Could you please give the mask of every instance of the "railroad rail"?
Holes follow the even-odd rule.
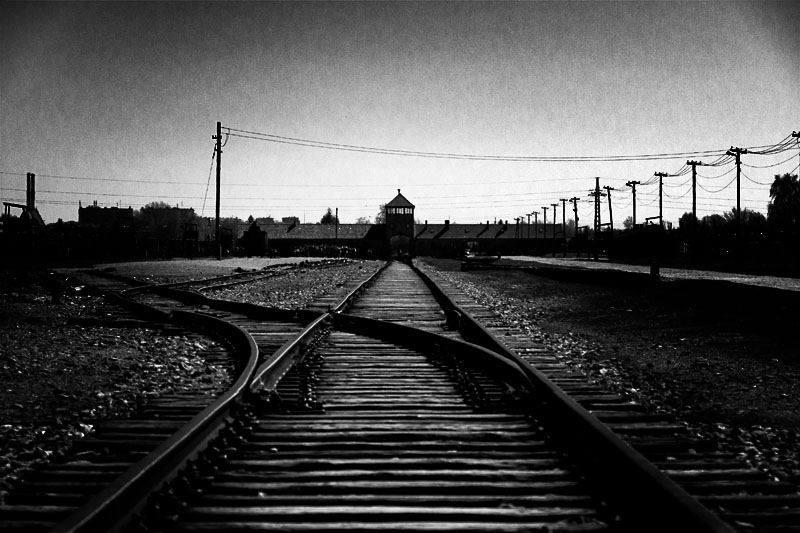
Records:
[[[60,462],[36,470],[6,501],[7,505],[0,507],[0,530],[47,531],[89,500],[94,493],[104,495],[143,484],[149,478],[163,475],[163,471],[152,466],[164,461],[178,449],[185,448],[198,427],[207,426],[211,434],[220,433],[213,420],[222,421],[229,410],[235,407],[259,360],[259,353],[271,354],[303,329],[305,325],[321,315],[320,311],[271,309],[217,300],[203,296],[202,290],[238,281],[243,277],[255,281],[276,275],[275,268],[268,272],[250,272],[185,283],[154,285],[106,272],[93,271],[71,272],[74,278],[120,305],[125,311],[116,317],[102,320],[102,325],[145,326],[164,324],[183,333],[200,331],[220,342],[219,346],[204,351],[203,356],[207,362],[226,369],[232,378],[226,390],[214,384],[192,391],[169,394],[150,400],[138,416],[132,419],[106,421],[96,425],[91,437],[77,442]],[[329,295],[315,303],[320,307],[328,306]],[[312,268],[333,266],[336,262],[324,262]]]
[[[644,406],[607,391],[597,384],[588,382],[582,374],[570,368],[542,346],[532,343],[526,332],[498,318],[495,314],[464,294],[458,287],[422,266],[424,273],[436,279],[436,285],[442,292],[441,297],[449,300],[464,313],[479,317],[490,337],[498,340],[492,347],[496,351],[517,356],[539,371],[666,475],[737,531],[783,532],[800,530],[800,494],[794,484],[771,480],[768,474],[751,467],[733,453],[719,451],[716,442],[693,435],[670,415],[648,413]]]
[[[53,531],[250,531],[255,530],[330,531],[336,529],[397,531],[721,531],[748,530],[752,513],[714,514],[679,485],[681,475],[665,475],[641,450],[658,451],[670,465],[689,475],[705,466],[669,447],[679,429],[647,416],[553,363],[541,349],[524,342],[511,348],[490,332],[497,319],[449,287],[443,288],[412,266],[395,261],[367,281],[342,291],[348,295],[327,305],[330,311],[284,311],[212,299],[197,292],[166,287],[118,290],[126,304],[166,318],[194,314],[202,321],[224,320],[244,335],[250,356],[234,387],[105,489],[53,527]],[[762,518],[776,531],[790,531],[793,500],[786,493],[784,513],[775,511],[776,499],[762,498]],[[257,329],[278,322],[289,336],[278,343],[275,331]],[[0,520],[13,513],[35,512],[35,506],[0,510]],[[619,435],[641,439],[632,447]],[[19,519],[20,530],[33,531]]]

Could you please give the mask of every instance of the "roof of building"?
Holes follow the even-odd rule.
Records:
[[[337,224],[296,224],[274,223],[258,223],[258,227],[267,233],[267,239],[291,239],[314,240],[350,239],[381,240],[385,239],[385,226],[377,224],[339,224],[337,232]],[[247,230],[249,226],[240,229]]]
[[[376,240],[381,241],[386,238],[386,227],[382,224],[338,224],[338,235],[335,224],[301,224],[267,223],[257,220],[257,227],[265,232],[268,239],[292,239],[312,241],[319,240]],[[443,239],[469,241],[479,239],[513,239],[527,236],[527,229],[521,229],[521,235],[515,234],[515,224],[498,223],[452,224],[419,224],[415,224],[415,239],[424,240],[438,240]],[[251,226],[242,224],[239,231],[240,236]],[[543,225],[539,225],[539,236],[546,230],[549,234],[551,225],[545,230]]]
[[[387,202],[386,207],[409,207],[414,208],[415,206],[410,202],[400,193],[400,189],[398,189],[398,193],[396,197],[388,203]]]
[[[416,224],[415,229],[416,233],[415,238],[420,240],[449,239],[471,240],[476,239],[497,239],[514,238],[514,228],[508,225],[499,223],[493,224],[479,223],[477,224]]]

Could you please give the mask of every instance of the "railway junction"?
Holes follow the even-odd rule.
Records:
[[[248,269],[211,277],[198,270],[155,277],[140,269],[135,277],[123,275],[126,267],[69,271],[70,283],[49,296],[64,301],[76,292],[95,291],[105,299],[92,312],[72,321],[77,327],[106,331],[152,328],[195,347],[180,361],[191,378],[144,399],[121,416],[99,417],[85,435],[51,457],[31,462],[4,496],[0,517],[4,531],[138,531],[356,530],[641,531],[796,531],[800,497],[790,476],[780,480],[685,421],[593,380],[513,317],[483,302],[469,289],[474,277],[442,262],[326,261]],[[290,292],[298,298],[280,305]]]

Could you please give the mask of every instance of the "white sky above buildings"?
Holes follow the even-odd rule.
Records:
[[[76,219],[78,202],[138,207],[155,199],[192,208],[208,217],[214,214],[214,177],[207,189],[217,120],[226,128],[339,144],[441,154],[572,158],[699,152],[775,145],[800,128],[800,36],[800,4],[793,2],[285,2],[89,2],[4,2],[0,7],[0,198],[24,203],[25,172],[37,173],[37,204],[46,222]],[[344,223],[371,216],[401,188],[420,220],[474,222],[517,217],[572,196],[579,196],[581,224],[590,223],[594,206],[587,194],[596,181],[616,188],[612,195],[615,226],[632,213],[629,179],[643,182],[637,188],[637,219],[658,215],[658,183],[647,184],[655,171],[677,173],[689,158],[712,162],[716,155],[681,155],[667,159],[620,161],[502,161],[390,155],[318,148],[229,136],[222,156],[222,216],[297,216],[308,222],[318,221],[328,207],[337,208]],[[765,213],[773,175],[798,171],[798,144],[775,155],[743,155],[742,207]],[[699,170],[698,216],[722,212],[735,207],[735,170],[730,163]],[[690,173],[664,180],[664,217],[674,222],[691,207]],[[607,222],[607,201],[603,199],[603,222]]]

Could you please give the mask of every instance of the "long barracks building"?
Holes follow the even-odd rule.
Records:
[[[268,252],[278,255],[299,255],[327,248],[348,249],[355,257],[380,258],[404,256],[458,257],[468,249],[488,254],[508,255],[536,251],[549,251],[563,243],[560,224],[538,225],[532,229],[531,225],[500,223],[452,224],[446,220],[442,224],[415,223],[414,205],[400,193],[399,188],[397,196],[385,205],[385,224],[301,224],[296,220],[289,223],[267,223],[257,219],[240,234],[239,244],[248,255],[261,255]]]

